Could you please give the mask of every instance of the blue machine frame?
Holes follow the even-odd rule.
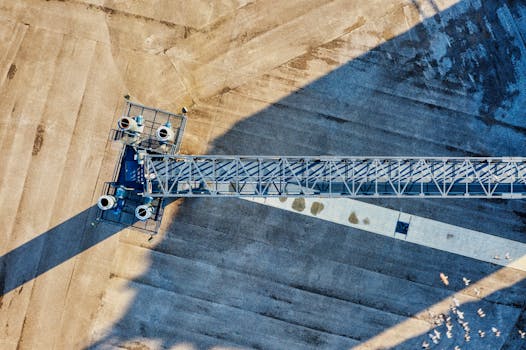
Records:
[[[149,107],[126,100],[120,121],[124,118],[140,121],[140,132],[120,129],[112,129],[110,133],[110,141],[123,141],[123,146],[115,168],[112,181],[105,184],[101,198],[114,198],[115,204],[108,210],[99,210],[98,219],[135,228],[151,234],[157,234],[163,214],[163,198],[151,198],[143,195],[144,181],[144,169],[141,158],[146,155],[161,154],[174,155],[179,151],[182,137],[187,120],[186,115],[173,113]],[[172,138],[166,141],[160,141],[156,134],[159,129],[168,126],[173,132]],[[152,215],[143,220],[139,220],[135,214],[138,207],[146,204]]]

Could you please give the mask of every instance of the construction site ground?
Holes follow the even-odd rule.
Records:
[[[436,0],[306,0],[264,1],[236,0],[156,1],[79,0],[75,1],[0,0],[0,349],[352,349],[419,349],[425,341],[434,349],[526,349],[521,333],[526,327],[526,273],[519,256],[507,257],[517,262],[516,267],[507,267],[414,243],[240,199],[177,199],[167,206],[159,234],[153,237],[132,229],[96,221],[96,202],[105,181],[110,181],[121,145],[107,140],[121,113],[125,94],[133,101],[178,113],[184,105],[189,111],[181,152],[187,154],[414,156],[526,156],[526,6],[522,1]],[[448,199],[369,199],[368,203],[504,238],[512,242],[526,243],[526,206],[524,200]],[[349,216],[350,224],[372,225],[384,218]],[[439,315],[452,316],[451,338]],[[463,242],[476,252],[485,241]],[[470,324],[472,338],[466,341],[464,321]],[[453,312],[456,302],[464,315]],[[306,208],[317,214],[323,208]],[[448,276],[447,286],[439,277]]]

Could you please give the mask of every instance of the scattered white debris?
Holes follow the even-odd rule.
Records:
[[[433,323],[437,326],[441,326],[444,322],[444,314],[437,314],[439,315],[435,315],[432,319],[433,319]]]
[[[429,335],[428,333],[429,338],[431,339],[434,344],[438,344],[439,340],[435,335],[430,333]]]
[[[437,330],[435,328],[434,333],[436,338],[439,339],[440,339],[441,335],[441,333]]]
[[[465,277],[463,277],[463,281],[466,287],[467,286],[470,284],[471,280],[470,280]]]
[[[470,331],[469,324],[469,322],[465,322],[461,320],[460,319],[458,323],[461,324],[461,325],[466,333]]]
[[[444,285],[448,286],[449,285],[448,276],[441,272],[440,274],[440,278]]]
[[[458,307],[460,306],[459,300],[455,297],[452,298],[452,299],[454,303],[455,306]]]
[[[486,316],[486,315],[482,309],[480,307],[477,311],[478,316],[482,318]]]

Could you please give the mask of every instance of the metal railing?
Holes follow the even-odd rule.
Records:
[[[154,153],[174,155],[179,151],[187,119],[185,115],[173,113],[155,108],[149,107],[130,101],[126,101],[121,117],[127,117],[132,118],[141,115],[144,119],[144,127],[140,137],[140,141],[136,145],[136,147]],[[169,142],[161,143],[156,139],[156,129],[169,122],[175,133],[174,140]],[[110,133],[110,140],[117,141],[124,139],[129,133],[125,131],[117,129],[112,129]]]

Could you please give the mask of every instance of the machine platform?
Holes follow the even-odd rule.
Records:
[[[148,107],[131,101],[127,101],[118,124],[118,129],[112,129],[110,133],[111,142],[118,141],[123,143],[122,149],[114,171],[112,181],[106,183],[98,203],[99,210],[98,219],[113,223],[135,228],[150,234],[157,234],[163,214],[163,198],[153,198],[143,195],[144,183],[144,170],[142,158],[148,155],[174,155],[179,151],[180,145],[186,122],[186,116]]]

